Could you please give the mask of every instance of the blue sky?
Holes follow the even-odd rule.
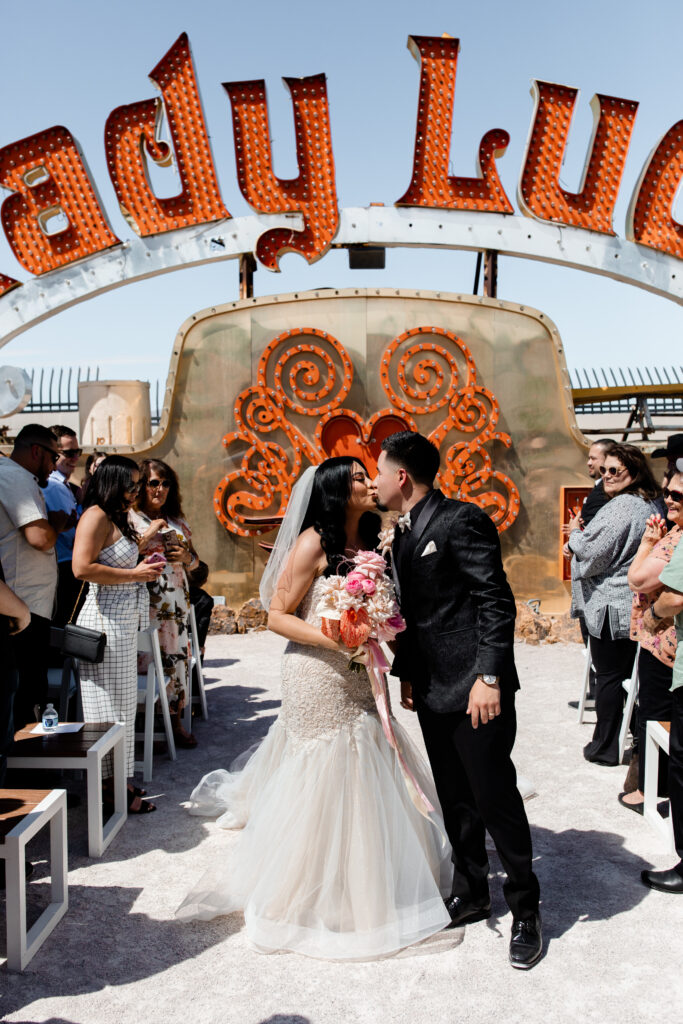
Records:
[[[115,4],[64,0],[58,5],[39,0],[24,4],[0,0],[2,34],[0,146],[54,125],[65,124],[80,142],[112,227],[120,238],[130,237],[107,174],[103,146],[104,123],[113,107],[156,95],[147,75],[183,30],[189,35],[224,202],[234,217],[251,213],[237,187],[230,107],[222,82],[266,78],[276,173],[281,177],[296,176],[291,104],[280,78],[326,72],[340,207],[366,206],[375,200],[390,205],[404,193],[411,173],[419,68],[406,48],[407,35],[454,35],[460,39],[451,158],[454,174],[473,175],[479,140],[492,127],[506,128],[512,140],[498,167],[507,194],[516,206],[516,191],[533,105],[529,87],[535,78],[580,88],[562,179],[565,188],[577,190],[593,123],[589,103],[596,91],[640,102],[615,218],[615,231],[623,237],[627,204],[647,156],[665,132],[683,116],[683,64],[679,58],[683,10],[675,0],[575,1],[567,5],[535,0],[495,0],[477,5],[437,0],[347,0],[340,4],[295,0],[162,2],[120,0]],[[193,311],[237,298],[237,264],[233,261],[166,275],[81,304],[28,331],[4,347],[0,361],[26,367],[99,364],[102,377],[165,379],[174,331]],[[677,364],[683,312],[674,303],[607,279],[533,262],[500,258],[499,297],[541,309],[559,325],[570,367]],[[254,279],[258,296],[326,286],[386,286],[471,292],[476,260],[472,253],[388,250],[385,271],[349,271],[346,252],[333,252],[311,267],[295,254],[284,257],[280,275],[260,269]],[[0,237],[0,271],[25,281],[27,275]]]

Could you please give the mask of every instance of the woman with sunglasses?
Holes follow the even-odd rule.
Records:
[[[165,674],[168,678],[167,691],[173,719],[175,742],[178,747],[193,748],[198,744],[196,738],[182,726],[181,713],[186,702],[189,646],[189,619],[190,597],[186,571],[198,567],[199,559],[192,545],[190,529],[183,515],[178,477],[172,467],[160,460],[148,459],[140,463],[141,487],[135,508],[128,514],[131,525],[138,535],[140,550],[148,554],[158,553],[164,556],[166,563],[160,576],[149,584],[151,624],[159,626],[159,637]]]
[[[96,664],[80,661],[81,688],[84,717],[86,722],[124,722],[126,773],[130,778],[134,773],[134,743],[137,700],[137,632],[149,624],[147,583],[157,578],[163,568],[163,564],[154,564],[147,558],[139,562],[137,538],[128,520],[128,511],[135,501],[140,485],[140,473],[135,462],[125,457],[116,455],[106,458],[93,478],[85,500],[85,508],[76,529],[72,563],[75,577],[90,584],[86,600],[78,618],[79,625],[106,633],[107,639],[103,662]],[[155,810],[155,805],[141,798],[145,792],[128,785],[128,813],[142,814]],[[113,801],[112,776],[112,758],[108,755],[104,760],[102,768],[105,803]]]
[[[608,500],[584,531],[580,530],[580,514],[570,521],[568,545],[572,555],[572,616],[583,616],[590,636],[590,650],[596,676],[596,724],[592,740],[584,748],[584,757],[590,762],[610,766],[618,765],[618,739],[623,711],[623,680],[631,675],[638,643],[630,638],[632,598],[627,577],[629,567],[637,552],[648,518],[660,510],[655,502],[660,492],[642,452],[633,445],[617,444],[607,454],[601,471]]]
[[[639,548],[628,572],[628,582],[634,592],[631,637],[641,644],[638,660],[639,690],[638,700],[639,706],[637,748],[637,787],[634,791],[621,793],[618,798],[622,805],[638,813],[643,814],[646,746],[645,741],[647,720],[671,721],[672,700],[671,688],[677,644],[673,620],[656,618],[652,609],[663,589],[659,577],[683,536],[683,474],[676,472],[670,478],[665,476],[663,494],[667,510],[667,520],[674,525],[668,532],[666,523],[661,516],[654,515],[649,518]],[[665,795],[668,776],[668,757],[662,752],[659,759],[659,788]]]

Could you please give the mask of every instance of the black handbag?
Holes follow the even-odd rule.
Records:
[[[84,585],[83,583],[69,621],[64,627],[60,651],[63,655],[94,663],[99,663],[103,661],[107,638],[106,633],[76,624],[71,621],[79,604]]]

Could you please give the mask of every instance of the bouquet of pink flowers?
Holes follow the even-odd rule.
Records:
[[[400,614],[392,581],[385,575],[386,563],[382,555],[369,551],[359,551],[353,559],[353,569],[346,576],[334,575],[327,578],[325,590],[316,610],[321,617],[321,630],[327,636],[342,643],[355,652],[351,660],[351,666],[359,669],[364,662],[364,646],[371,639],[378,643],[393,640],[397,634],[405,629],[405,622]]]
[[[358,671],[367,670],[381,725],[388,743],[395,751],[412,801],[421,814],[428,818],[434,808],[409,769],[396,738],[393,727],[386,681],[386,674],[390,667],[380,646],[382,642],[392,640],[407,627],[400,613],[392,581],[386,576],[386,563],[382,555],[368,551],[359,551],[353,559],[353,567],[347,576],[335,575],[327,578],[324,592],[315,612],[321,617],[321,630],[327,636],[342,643],[353,651],[348,667]]]

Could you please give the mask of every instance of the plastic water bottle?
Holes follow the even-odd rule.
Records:
[[[49,703],[42,715],[42,724],[44,732],[55,732],[58,725],[58,714],[52,703]]]

